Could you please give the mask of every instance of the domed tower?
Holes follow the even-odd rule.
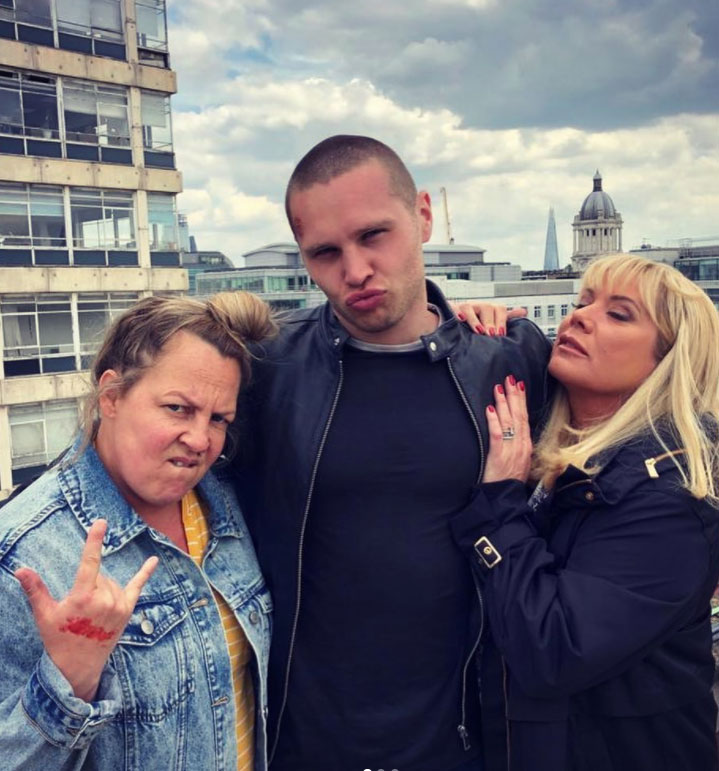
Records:
[[[574,241],[572,259],[573,269],[582,272],[592,260],[602,254],[622,251],[622,239],[621,234],[623,221],[611,198],[602,188],[602,177],[597,169],[593,179],[593,191],[585,198],[578,215],[574,217],[573,228]]]

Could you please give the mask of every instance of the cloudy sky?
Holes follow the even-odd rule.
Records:
[[[684,238],[719,240],[719,3],[715,0],[283,0],[169,0],[168,10],[171,62],[178,75],[179,91],[173,98],[174,139],[185,188],[178,202],[201,249],[221,249],[239,265],[242,253],[271,242],[291,240],[281,207],[285,183],[296,161],[318,140],[335,133],[367,133],[392,145],[406,161],[419,186],[429,190],[435,206],[434,242],[446,240],[439,188],[446,187],[454,242],[486,247],[488,261],[512,261],[530,270],[542,266],[549,206],[555,209],[561,265],[570,262],[573,218],[589,191],[596,168],[624,221],[624,247],[633,248],[645,241],[664,247]]]

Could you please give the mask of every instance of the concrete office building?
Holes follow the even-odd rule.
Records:
[[[187,289],[187,272],[181,268],[175,197],[181,189],[181,176],[175,168],[170,119],[170,95],[176,91],[176,76],[169,67],[164,0],[0,0],[0,346],[0,499],[15,485],[35,476],[64,446],[76,428],[80,398],[87,392],[87,365],[109,320],[140,297],[155,292],[181,292]]]

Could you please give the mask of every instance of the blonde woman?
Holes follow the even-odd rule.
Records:
[[[719,494],[716,444],[719,421],[719,319],[707,295],[674,269],[630,254],[596,260],[586,272],[576,307],[560,326],[548,369],[559,384],[547,425],[532,454],[523,385],[510,376],[495,388],[495,403],[486,406],[491,446],[482,482],[473,504],[452,521],[457,542],[474,556],[490,623],[483,651],[481,680],[486,694],[497,684],[504,698],[483,703],[486,768],[519,771],[654,771],[658,769],[715,771],[718,767],[715,731],[716,709],[711,690],[714,668],[711,651],[710,600],[719,575]],[[525,484],[529,477],[539,482],[528,503]]]
[[[0,520],[0,753],[3,769],[29,771],[48,769],[104,769],[108,771],[197,770],[263,771],[266,767],[265,710],[271,603],[233,489],[210,469],[223,450],[228,426],[234,418],[239,387],[249,376],[250,355],[246,345],[272,334],[275,328],[266,304],[246,293],[224,293],[205,301],[150,297],[125,312],[110,329],[96,359],[85,434],[80,434],[64,460],[4,506]]]

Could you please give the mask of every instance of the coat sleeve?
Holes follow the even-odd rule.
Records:
[[[544,698],[571,695],[619,674],[683,624],[697,612],[696,599],[710,572],[710,547],[688,494],[652,491],[650,507],[642,485],[623,498],[617,510],[589,511],[565,565],[560,567],[533,525],[524,485],[512,480],[480,485],[471,504],[451,520],[455,541],[470,555],[484,589],[489,620],[496,643],[521,688],[531,697]],[[474,545],[482,537],[477,549],[488,549],[483,560]]]
[[[19,583],[4,565],[0,570],[0,594],[3,610],[3,622],[0,626],[0,753],[3,771],[26,771],[30,769],[59,769],[67,771],[82,768],[92,740],[119,711],[121,703],[120,687],[115,675],[106,670],[101,679],[95,702],[86,702],[75,697],[69,684],[44,650],[35,630],[34,620]]]

